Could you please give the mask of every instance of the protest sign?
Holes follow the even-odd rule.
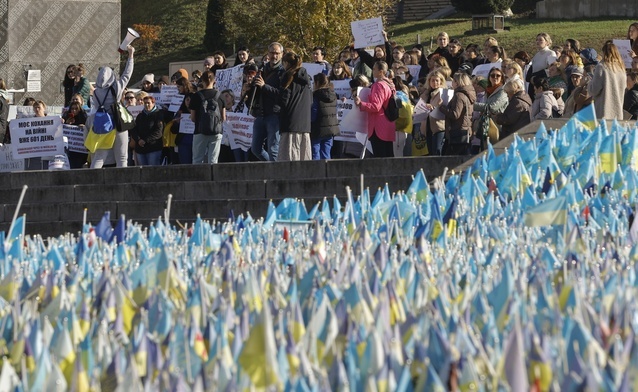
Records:
[[[134,106],[128,106],[127,108],[133,117],[135,118],[141,113],[144,108],[144,106],[142,105],[136,105]]]
[[[421,65],[407,65],[407,67],[409,70],[410,75],[413,77],[413,81],[412,84],[416,86],[418,81],[419,75],[421,69]]]
[[[12,120],[9,125],[12,143],[12,153],[15,158],[27,158],[51,156],[64,154],[64,148],[62,124],[61,118],[57,116],[48,116],[46,117],[37,117],[18,119]]]
[[[179,127],[179,133],[188,134],[194,134],[195,129],[195,125],[194,123],[190,118],[190,113],[183,113],[180,120]]]
[[[224,69],[217,70],[215,74],[216,80],[216,89],[220,92],[229,89],[233,91],[235,98],[235,102],[238,102],[241,95],[242,86],[243,82],[243,65],[239,65],[232,68]]]
[[[337,116],[339,123],[340,135],[334,137],[334,140],[349,142],[359,142],[356,138],[356,133],[355,129],[352,129],[347,123],[342,126],[342,121],[352,110],[359,111],[358,108],[356,108],[352,99],[346,99],[345,101],[339,100],[337,102]]]
[[[6,145],[0,145],[0,172],[5,172],[24,171],[24,159],[14,159],[12,153],[10,146],[12,145],[4,144]]]
[[[496,62],[498,63],[493,63],[483,64],[476,66],[473,70],[472,75],[475,76],[481,76],[487,79],[489,74],[490,70],[495,67],[500,69],[501,67],[501,62]]]
[[[420,99],[417,103],[414,108],[413,115],[413,123],[420,123],[426,121],[430,113],[430,111],[427,106],[426,102],[422,99]]]
[[[368,118],[368,114],[355,107],[353,100],[348,100],[345,102],[352,101],[352,107],[343,107],[349,110],[343,114],[340,124],[340,132],[344,135],[349,135],[353,132],[363,133],[367,134]],[[363,102],[367,102],[370,94],[370,88],[359,88],[357,93]]]
[[[332,83],[335,92],[338,98],[344,98],[350,99],[351,97],[351,90],[349,82],[349,80],[335,80],[330,82]]]
[[[244,151],[248,151],[251,147],[253,130],[254,117],[240,113],[227,113],[226,120],[224,124],[224,132],[228,137],[231,149],[237,149],[239,148]]]
[[[448,105],[454,94],[454,90],[452,89],[442,89],[441,94],[442,104],[444,105]],[[438,106],[434,108],[430,114],[431,117],[436,119],[439,120],[444,120],[445,116],[441,111]]]
[[[162,85],[159,100],[155,100],[157,104],[165,106],[169,106],[175,96],[180,96],[179,91],[177,85]]]
[[[383,34],[383,23],[381,17],[371,19],[361,20],[351,22],[351,28],[354,39],[354,44],[355,48],[363,48],[370,46],[382,45],[385,41]]]
[[[632,68],[632,50],[630,40],[620,39],[614,39],[613,42],[616,46],[620,54],[625,66],[625,68],[630,69]]]
[[[175,113],[179,110],[184,99],[184,95],[182,95],[178,94],[178,95],[173,96],[169,106],[168,109],[169,112]]]
[[[63,136],[67,137],[68,141],[68,147],[69,151],[88,154],[89,151],[86,148],[84,144],[85,138],[84,131],[84,127],[72,125],[63,124]]]

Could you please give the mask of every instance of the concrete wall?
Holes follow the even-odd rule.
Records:
[[[43,100],[50,105],[62,105],[64,97],[61,85],[66,67],[70,64],[84,63],[86,67],[89,80],[95,80],[99,67],[106,65],[119,69],[120,56],[117,49],[121,41],[120,32],[120,0],[83,0],[65,1],[37,0],[0,0],[0,75],[7,83],[9,89],[17,89],[26,88],[25,69],[41,69],[42,84],[41,92],[15,93],[15,101],[20,102],[27,95]]]
[[[536,14],[537,18],[552,18],[567,19],[588,18],[606,16],[633,17],[638,18],[638,0],[581,0],[575,1],[553,0],[545,0],[536,3]]]

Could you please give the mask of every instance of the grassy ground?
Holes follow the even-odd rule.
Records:
[[[592,47],[599,51],[605,41],[609,39],[625,39],[629,25],[635,21],[626,19],[563,20],[552,20],[509,18],[505,20],[505,26],[511,30],[493,35],[505,49],[507,53],[513,55],[516,51],[524,50],[533,55],[536,51],[535,44],[535,36],[542,31],[551,35],[554,45],[562,45],[566,39],[571,38],[579,39],[582,47]],[[431,37],[433,37],[433,48],[436,48],[436,37],[439,32],[446,31],[453,38],[459,39],[464,46],[473,43],[481,45],[490,34],[466,35],[466,31],[471,30],[471,18],[456,18],[427,21],[412,22],[393,26],[389,29],[389,35],[401,45],[411,45],[417,42],[417,35],[421,35],[421,42],[425,47],[429,46]]]

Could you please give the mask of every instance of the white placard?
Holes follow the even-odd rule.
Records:
[[[421,69],[421,65],[407,65],[407,67],[409,70],[410,75],[413,77],[413,82],[412,84],[416,86],[418,81],[419,75]]]
[[[143,111],[144,107],[143,105],[136,105],[132,106],[128,106],[127,108],[133,117],[135,118]]]
[[[223,125],[224,129],[224,134],[227,135],[231,149],[240,149],[247,152],[251,147],[253,131],[254,117],[246,114],[238,113],[227,113],[226,120]]]
[[[27,80],[30,81],[41,81],[41,70],[28,70],[27,73]]]
[[[476,66],[473,70],[472,75],[475,76],[473,75],[481,76],[487,79],[489,74],[490,70],[495,67],[501,69],[501,61],[496,63],[483,64]]]
[[[442,89],[440,97],[441,97],[443,106],[444,105],[448,105],[449,102],[452,98],[454,94],[454,90],[452,89]],[[430,114],[431,117],[434,118],[438,120],[443,120],[445,119],[445,115],[441,112],[438,106],[434,108],[434,109]]]
[[[5,172],[24,171],[24,159],[14,159],[12,153],[10,146],[12,145],[4,144],[6,145],[0,145],[0,172]]]
[[[27,81],[27,92],[40,92],[41,90],[41,81],[39,80],[35,80],[33,81]]]
[[[312,82],[314,76],[323,72],[325,68],[324,64],[312,63],[302,63],[302,68],[303,66],[306,70]]]
[[[160,96],[159,100],[155,100],[158,104],[167,106],[171,104],[173,97],[179,95],[178,85],[163,85],[161,88]]]
[[[368,46],[372,46],[381,45],[385,42],[383,34],[383,23],[381,17],[371,19],[361,20],[351,22],[351,28],[354,39],[354,44],[355,48],[364,48]]]
[[[236,100],[241,97],[241,93],[243,81],[243,66],[239,65],[232,68],[224,69],[217,70],[215,74],[216,83],[215,88],[217,90],[221,93],[223,91],[228,89],[232,90],[235,96]]]
[[[367,135],[368,119],[368,113],[358,109],[356,110],[350,110],[344,114],[340,124],[340,132],[343,134],[348,134],[348,132],[355,132],[365,134]],[[364,102],[368,102],[371,89],[359,87],[357,93],[360,99]]]
[[[340,131],[340,135],[334,137],[334,140],[350,142],[358,142],[356,135],[356,131],[352,129],[346,129],[348,128],[345,124],[342,128],[341,124],[343,119],[352,111],[359,111],[354,104],[354,100],[350,99],[346,99],[345,101],[341,100],[337,100],[337,117],[340,123],[339,127]]]
[[[9,124],[12,142],[11,145],[13,157],[18,158],[27,158],[60,155],[64,154],[64,148],[62,124],[61,118],[57,116],[48,116],[46,117],[36,117],[12,120]]]
[[[430,113],[430,111],[427,107],[426,103],[423,99],[419,99],[417,103],[414,108],[413,115],[413,123],[420,123],[426,121]]]
[[[178,95],[180,94],[173,96],[169,106],[168,109],[169,112],[175,113],[179,110],[184,99],[184,95]]]
[[[621,56],[625,66],[625,68],[630,69],[632,68],[632,59],[631,55],[632,51],[630,40],[620,39],[614,39],[613,42],[616,46]]]
[[[179,133],[188,134],[194,134],[195,129],[195,125],[194,123],[190,118],[190,113],[183,113],[181,116],[179,127]]]
[[[63,136],[67,137],[68,141],[68,147],[69,151],[87,154],[89,153],[84,144],[85,138],[84,131],[84,127],[72,125],[63,124]]]
[[[335,81],[331,81],[334,91],[336,94],[338,98],[344,98],[350,99],[352,94],[349,82],[349,80],[333,80]]]

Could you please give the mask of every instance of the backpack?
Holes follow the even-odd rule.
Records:
[[[387,119],[392,122],[396,121],[400,115],[399,111],[403,106],[401,99],[397,95],[396,91],[394,91],[389,100],[387,105],[384,109],[384,113]]]
[[[197,93],[202,102],[202,106],[198,114],[198,125],[199,133],[206,135],[217,135],[222,133],[222,126],[221,111],[218,102],[220,95],[219,91],[214,90],[214,96],[210,98],[206,99],[201,91]]]
[[[94,117],[92,130],[96,134],[105,134],[110,132],[116,128],[112,118],[110,114],[105,110],[103,103],[106,99],[106,94],[102,102],[98,99],[97,94],[93,94],[98,104],[98,108],[96,112]]]

